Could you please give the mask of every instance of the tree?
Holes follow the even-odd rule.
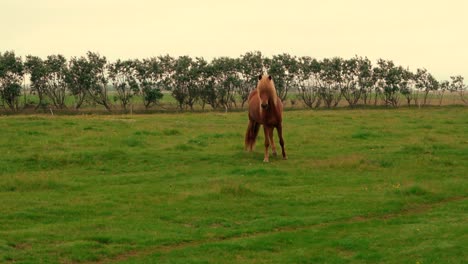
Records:
[[[90,50],[87,54],[87,63],[90,71],[89,78],[89,85],[87,88],[87,92],[94,102],[98,104],[102,105],[109,111],[111,111],[111,104],[108,97],[108,81],[105,70],[106,70],[107,59],[103,56],[101,57],[98,53],[90,52]]]
[[[215,85],[214,67],[203,58],[196,58],[194,71],[195,71],[193,78],[194,84],[198,92],[198,99],[202,107],[202,110],[205,110],[205,105],[210,104],[214,109],[216,106],[212,104],[216,100],[216,96],[213,100],[213,93]]]
[[[212,65],[211,64],[206,67],[205,66],[204,76],[205,84],[203,89],[201,90],[200,95],[200,100],[202,107],[204,111],[205,107],[206,104],[210,105],[213,109],[215,109],[219,108],[219,103],[218,98],[219,98],[217,90],[219,86],[216,85],[216,80],[214,76],[214,70]]]
[[[220,57],[213,60],[211,64],[213,68],[213,74],[215,79],[214,86],[214,90],[216,97],[217,102],[216,105],[224,107],[226,110],[232,108],[235,104],[235,95],[242,85],[242,81],[238,73],[240,70],[238,66],[240,65],[238,60],[226,57]]]
[[[212,68],[209,64],[205,59],[201,57],[196,57],[192,64],[192,67],[190,71],[191,81],[190,80],[189,94],[193,94],[193,97],[197,97],[189,105],[193,111],[193,103],[196,101],[201,101],[202,93],[208,84],[209,85],[212,80]],[[204,105],[202,101],[202,107],[204,110]]]
[[[459,95],[464,104],[468,104],[468,100],[466,92],[467,90],[466,84],[465,86],[464,82],[464,78],[460,75],[456,75],[458,76],[451,76],[450,90],[454,92],[457,92]]]
[[[273,78],[278,95],[282,101],[286,100],[289,91],[298,88],[298,81],[296,77],[299,69],[298,66],[297,58],[288,54],[281,54],[279,55],[275,55],[270,59],[265,59],[265,63],[268,69],[268,74],[272,76]]]
[[[360,73],[359,62],[360,64],[359,58],[355,57],[348,60],[342,60],[342,66],[340,82],[341,92],[343,96],[348,103],[350,107],[354,106],[358,103],[360,98],[363,91],[359,85],[359,81],[358,83]]]
[[[69,67],[69,71],[66,77],[66,81],[69,88],[70,92],[75,98],[75,109],[79,109],[88,97],[87,89],[92,85],[92,76],[91,66],[88,62],[86,58],[82,56],[78,58],[74,57],[70,60]]]
[[[342,69],[342,59],[337,57],[330,59],[324,59],[321,63],[319,77],[321,81],[321,85],[319,91],[320,99],[326,104],[327,108],[336,107],[340,101],[342,97],[341,87],[342,77],[341,73]]]
[[[439,102],[439,106],[443,105],[442,104],[443,98],[446,91],[450,90],[450,82],[446,80],[442,81],[441,81],[438,86],[438,90],[436,92]]]
[[[162,91],[165,85],[168,86],[168,81],[170,77],[170,68],[172,67],[172,63],[173,59],[169,56],[156,58],[155,57],[141,61],[135,60],[136,77],[140,86],[144,105],[146,109],[152,106],[157,104],[159,100],[163,97]]]
[[[400,89],[400,93],[404,95],[407,101],[407,105],[409,106],[411,105],[411,101],[415,100],[415,104],[418,97],[417,91],[414,86],[414,74],[408,69],[402,69],[401,74],[402,82],[401,80]]]
[[[427,70],[423,68],[424,69],[417,69],[417,71],[415,75],[416,87],[421,91],[424,93],[424,98],[423,105],[426,105],[428,97],[429,92],[437,90],[438,88],[439,83],[438,82]]]
[[[386,105],[390,105],[395,107],[398,106],[399,100],[399,92],[404,80],[403,77],[404,68],[400,66],[396,67],[393,61],[380,59],[377,61],[378,67],[374,68],[374,73],[377,79],[377,86],[383,98]]]
[[[195,58],[195,60],[187,56],[179,56],[173,63],[171,68],[171,82],[167,82],[170,86],[172,94],[178,103],[178,105],[181,110],[188,107],[192,110],[194,105],[200,98],[203,82],[200,79],[203,74],[203,68],[207,66],[208,63],[202,58]]]
[[[19,107],[19,100],[18,100],[22,90],[21,83],[23,79],[24,69],[23,64],[20,57],[16,57],[13,51],[10,52],[8,51],[2,54],[0,51],[0,95],[2,100],[5,105],[5,102],[12,111],[17,111]]]
[[[263,73],[263,58],[261,52],[256,51],[254,52],[248,52],[241,56],[240,60],[238,61],[240,70],[239,69],[239,73],[241,82],[238,92],[241,99],[241,103],[242,109],[247,101],[251,91],[256,87],[258,80],[258,76]]]
[[[115,62],[108,65],[109,77],[113,85],[117,92],[116,98],[121,102],[122,107],[126,110],[132,99],[134,95],[139,93],[140,89],[139,83],[137,82],[136,61],[129,60],[121,61],[120,59]]]
[[[44,61],[40,58],[36,56],[28,55],[24,64],[25,68],[25,72],[29,73],[30,77],[31,87],[32,91],[36,93],[39,98],[39,102],[35,109],[46,104],[45,100],[46,94],[47,74],[47,70]]]
[[[177,102],[181,111],[187,103],[189,95],[190,79],[190,70],[192,66],[193,61],[191,57],[185,56],[181,56],[175,60],[172,66],[173,75],[172,76],[172,80],[170,88],[172,92],[172,95]]]
[[[157,104],[159,100],[163,97],[161,90],[163,89],[162,82],[163,84],[164,69],[158,58],[145,59],[142,61],[136,60],[135,63],[136,77],[140,86],[143,100],[143,104],[147,110],[150,107]]]
[[[67,91],[67,84],[66,80],[68,72],[68,70],[65,57],[62,55],[49,55],[44,62],[46,72],[45,81],[46,79],[45,87],[45,91],[47,95],[50,99],[55,107],[59,109],[66,108],[65,99]]]
[[[189,90],[192,86],[191,81],[191,70],[193,63],[192,57],[185,56],[181,56],[174,61],[173,68],[173,73],[171,87],[172,95],[176,100],[181,111],[186,105],[188,105],[196,99],[195,94],[190,92]]]
[[[298,83],[298,96],[304,103],[307,107],[311,108],[315,107],[315,108],[319,107],[321,102],[320,97],[319,91],[322,84],[320,77],[321,66],[320,62],[315,59],[308,57],[302,57],[298,59],[298,71],[297,75]]]
[[[371,96],[374,89],[375,85],[371,61],[368,58],[356,57],[357,62],[358,74],[358,78],[357,83],[361,92],[361,96],[363,100],[364,104],[366,104],[366,105],[370,103]]]

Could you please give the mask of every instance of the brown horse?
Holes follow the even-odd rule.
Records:
[[[268,149],[271,144],[273,156],[277,156],[276,149],[273,138],[273,131],[276,127],[278,134],[279,140],[282,150],[283,159],[287,159],[284,147],[284,143],[282,131],[282,117],[283,105],[280,98],[277,95],[272,76],[260,75],[256,89],[250,93],[248,102],[249,108],[249,122],[245,137],[245,146],[246,150],[252,151],[259,131],[260,125],[264,125],[265,143],[264,162],[269,162],[269,154]]]

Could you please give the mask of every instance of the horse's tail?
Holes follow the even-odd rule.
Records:
[[[245,149],[249,151],[252,151],[255,145],[257,135],[258,135],[260,124],[252,120],[250,120],[249,123],[246,133],[245,138]]]

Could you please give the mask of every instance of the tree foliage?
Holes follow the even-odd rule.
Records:
[[[75,109],[79,109],[85,101],[87,99],[91,100],[90,96],[88,95],[88,91],[93,84],[93,72],[92,65],[88,61],[86,57],[82,56],[78,58],[74,57],[70,60],[69,67],[69,73],[67,76],[66,81],[68,85],[70,94],[74,96],[75,100]]]
[[[449,86],[451,91],[458,93],[461,99],[464,103],[464,104],[468,104],[467,87],[464,83],[464,79],[462,76],[458,75],[456,76],[451,76],[451,81]]]
[[[48,97],[56,108],[61,109],[66,108],[65,100],[67,93],[67,81],[68,69],[64,55],[51,55],[44,61],[44,65],[46,70],[45,80],[46,79],[45,87],[45,91]]]
[[[122,106],[126,111],[134,95],[139,93],[140,87],[136,77],[136,64],[133,60],[129,60],[121,61],[120,59],[115,62],[108,65],[109,77],[114,88],[117,92],[117,96],[115,96],[115,101],[120,101]]]
[[[427,103],[428,96],[430,91],[436,91],[438,88],[439,83],[438,82],[427,70],[427,69],[422,68],[424,69],[417,69],[417,71],[415,75],[416,87],[418,89],[422,92],[424,93],[424,98],[423,105],[426,105]]]
[[[24,69],[23,64],[20,57],[16,57],[14,52],[8,51],[2,54],[0,51],[0,96],[3,103],[2,105],[5,106],[5,103],[12,111],[17,111],[19,106],[19,97],[21,94],[22,87],[21,84],[23,80],[24,76]]]
[[[262,74],[264,65],[264,59],[260,51],[256,51],[254,52],[248,52],[241,56],[239,62],[238,60],[239,66],[239,70],[238,74],[241,81],[238,93],[241,99],[241,106],[244,107],[245,102],[247,102],[249,96],[251,91],[255,88],[258,80],[258,75]]]
[[[108,77],[106,73],[106,67],[107,61],[106,57],[100,55],[100,54],[92,52],[87,52],[87,63],[90,71],[88,76],[90,85],[87,87],[87,92],[95,103],[102,105],[109,111],[111,111],[111,105],[108,94]]]
[[[298,85],[297,79],[297,75],[299,71],[299,66],[297,58],[288,54],[284,53],[285,54],[275,55],[270,59],[265,59],[265,63],[267,68],[268,74],[274,76],[274,80],[278,95],[283,101],[287,98],[288,93],[290,90],[297,89]]]
[[[258,74],[268,74],[273,77],[278,95],[283,101],[290,100],[292,105],[298,98],[306,107],[315,108],[323,106],[330,108],[336,107],[344,100],[350,108],[362,104],[377,104],[381,102],[385,105],[397,107],[401,99],[406,100],[406,105],[422,105],[430,103],[430,98],[436,98],[440,105],[445,92],[458,93],[462,101],[466,103],[466,87],[462,76],[452,76],[450,81],[438,81],[424,67],[413,72],[389,60],[379,59],[374,66],[368,58],[356,56],[348,59],[336,57],[319,60],[311,57],[297,57],[286,53],[265,57],[258,51],[246,53],[237,58],[218,57],[208,61],[203,58],[186,56],[172,57],[168,55],[137,60],[119,60],[109,63],[106,57],[94,52],[88,52],[85,56],[73,57],[68,61],[60,54],[47,56],[46,59],[31,55],[26,56],[24,64],[13,52],[0,53],[0,93],[3,106],[14,111],[18,110],[24,75],[29,77],[31,92],[37,95],[38,99],[37,107],[50,105],[58,109],[66,108],[65,99],[67,95],[73,95],[76,110],[86,103],[101,105],[109,111],[113,108],[110,97],[125,110],[135,102],[134,98],[138,95],[146,109],[158,104],[165,92],[170,92],[180,110],[193,109],[198,103],[204,110],[207,105],[214,109],[223,109],[228,110],[239,106],[244,107],[250,93],[256,87]]]
[[[142,60],[144,61],[135,60],[136,78],[140,87],[140,94],[142,95],[143,103],[146,109],[150,108],[152,106],[157,104],[159,100],[163,97],[162,91],[164,88],[165,83],[169,80],[169,73],[168,67],[171,66],[171,58],[167,56],[165,57],[154,57],[147,59]]]
[[[38,95],[39,101],[36,108],[41,106],[45,106],[46,102],[46,96],[47,74],[47,70],[46,66],[44,62],[41,58],[36,56],[28,55],[24,64],[25,70],[30,76],[31,88],[34,93]]]

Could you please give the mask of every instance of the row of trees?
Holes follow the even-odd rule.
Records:
[[[464,78],[459,75],[450,77],[451,81],[439,81],[424,68],[412,72],[404,67],[395,65],[392,61],[379,59],[374,67],[368,58],[356,57],[349,59],[333,58],[320,61],[306,57],[299,58],[295,64],[298,70],[293,71],[295,76],[290,83],[292,87],[297,87],[299,96],[308,107],[319,107],[322,103],[329,107],[336,107],[343,98],[352,107],[359,103],[376,105],[379,101],[383,101],[385,105],[398,106],[401,99],[405,100],[408,106],[412,104],[419,105],[427,105],[429,94],[434,94],[441,104],[445,92],[457,92],[464,103],[468,103],[465,92],[467,88],[464,84]]]
[[[73,57],[68,61],[63,55],[51,55],[44,59],[33,55],[26,56],[24,61],[13,52],[0,53],[0,94],[3,107],[16,111],[20,107],[19,100],[22,93],[26,92],[23,85],[25,78],[29,78],[30,89],[39,99],[36,108],[49,104],[58,109],[68,108],[66,98],[70,95],[74,97],[74,108],[79,109],[86,101],[101,105],[111,112],[114,102],[118,102],[126,111],[137,94],[142,98],[142,104],[147,108],[157,104],[163,95],[162,91],[170,91],[180,109],[193,109],[196,104],[200,104],[203,109],[208,105],[215,109],[228,109],[239,106],[244,107],[250,92],[256,85],[258,75],[264,71],[273,76],[279,97],[285,100],[292,91],[307,107],[314,108],[322,106],[336,107],[343,99],[352,107],[358,104],[376,104],[383,101],[385,105],[398,106],[403,98],[407,104],[426,105],[429,94],[435,94],[441,103],[445,91],[458,92],[464,103],[468,103],[465,92],[467,90],[462,76],[452,76],[450,81],[438,81],[425,69],[418,69],[413,72],[388,60],[378,60],[374,66],[369,59],[357,56],[349,59],[335,58],[319,60],[309,57],[297,57],[286,54],[275,55],[270,58],[262,56],[261,52],[248,52],[238,58],[220,57],[209,62],[203,58],[184,56],[174,58],[168,55],[139,60],[118,60],[110,63],[105,57],[93,52],[88,52],[85,56]],[[115,90],[113,102],[109,93],[110,89]]]

